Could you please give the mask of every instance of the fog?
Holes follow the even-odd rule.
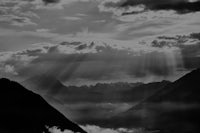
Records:
[[[91,133],[151,133],[147,131],[145,131],[145,130],[141,128],[142,129],[133,129],[121,128],[115,129],[107,128],[103,128],[98,126],[92,125],[85,125],[87,126],[82,126],[80,127],[86,131],[86,132]],[[47,127],[50,133],[75,133],[75,132],[68,130],[61,131],[59,128],[55,127]]]

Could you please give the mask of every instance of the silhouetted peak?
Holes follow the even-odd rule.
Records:
[[[77,125],[66,118],[66,117],[51,106],[39,95],[32,92],[28,90],[18,83],[13,81],[11,81],[8,79],[3,78],[1,79],[0,80],[0,85],[2,89],[0,95],[0,103],[1,107],[0,112],[0,129],[2,132],[11,133],[17,132],[18,133],[28,133],[26,132],[33,133],[39,133],[44,131],[44,133],[48,133],[46,126],[51,127],[55,126],[61,128],[62,130],[67,129],[76,132],[85,133],[87,133],[83,130]]]
[[[171,81],[166,80],[162,80],[161,83],[171,83]]]
[[[178,80],[177,81],[183,80],[181,81],[186,80],[188,81],[186,82],[193,81],[191,82],[196,81],[199,82],[196,80],[199,80],[200,78],[200,68],[196,69],[185,75],[181,78]]]
[[[19,93],[20,94],[22,92],[30,92],[30,91],[26,89],[21,85],[18,83],[14,81],[12,81],[6,78],[1,78],[0,80],[0,84],[1,88],[5,88],[0,90],[2,91],[0,92],[8,93],[12,92],[18,94]]]
[[[10,82],[10,80],[6,78],[2,78],[1,77],[0,82],[5,82],[3,83]]]
[[[192,103],[200,103],[199,91],[200,85],[199,83],[200,79],[200,69],[196,69],[188,73],[182,77],[168,85],[158,91],[153,95],[144,101],[148,103],[149,102],[169,102]]]

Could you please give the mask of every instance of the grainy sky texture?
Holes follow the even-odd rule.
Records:
[[[200,0],[103,0],[0,0],[0,72],[2,76],[10,77],[22,80],[40,73],[47,73],[59,79],[64,83],[81,84],[85,84],[97,82],[106,82],[125,81],[132,82],[141,81],[146,82],[166,79],[173,80],[180,76],[184,73],[200,66],[200,39],[199,35],[200,27]]]

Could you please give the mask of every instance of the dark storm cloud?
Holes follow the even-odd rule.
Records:
[[[47,4],[50,3],[57,3],[61,0],[40,0]],[[32,2],[36,0],[20,0],[23,1],[25,1]]]
[[[42,0],[45,4],[56,3],[57,3],[61,0]]]
[[[30,50],[28,49],[26,50],[18,53],[21,55],[34,56],[38,56],[43,53],[43,50],[41,49],[34,49]]]
[[[200,40],[200,33],[194,33],[190,34],[190,36],[191,38]]]
[[[126,12],[123,13],[123,15],[131,13],[138,13],[147,11],[151,10],[155,11],[162,10],[173,10],[177,12],[178,14],[182,14],[187,13],[200,11],[200,1],[198,0],[193,0],[195,1],[189,0],[122,0],[118,2],[112,1],[113,2],[109,1],[104,3],[104,6],[108,8],[126,8],[135,7],[143,5],[144,6],[144,10],[140,11]]]

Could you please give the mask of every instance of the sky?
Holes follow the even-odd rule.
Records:
[[[7,77],[21,81],[36,75],[47,73],[57,78],[66,84],[88,84],[100,82],[116,82],[120,81],[129,82],[135,82],[140,81],[145,82],[149,82],[161,80],[174,80],[191,70],[200,67],[200,7],[200,0],[103,0],[0,0],[0,77]]]

